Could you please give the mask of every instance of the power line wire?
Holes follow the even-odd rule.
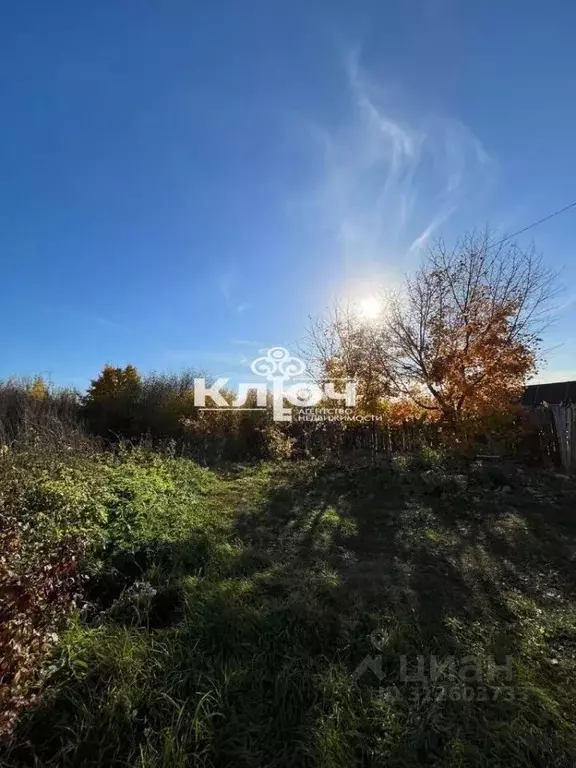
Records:
[[[529,225],[497,242],[489,247],[496,247],[521,234],[565,212],[573,208],[576,208],[576,200],[570,204],[534,222]]]

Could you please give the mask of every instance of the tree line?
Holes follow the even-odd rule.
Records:
[[[52,437],[57,441],[84,440],[86,436],[108,442],[146,440],[154,447],[162,445],[206,463],[220,459],[237,461],[288,456],[294,451],[319,453],[353,447],[406,445],[406,436],[449,440],[454,444],[511,432],[522,422],[519,400],[528,379],[543,361],[542,334],[551,319],[557,288],[556,278],[532,248],[524,249],[487,231],[467,234],[450,249],[440,239],[424,253],[419,269],[396,291],[377,291],[380,313],[368,319],[351,303],[336,302],[327,313],[311,319],[303,352],[310,370],[320,379],[355,379],[358,389],[357,412],[378,417],[378,424],[276,424],[270,410],[202,412],[194,402],[194,370],[175,374],[140,373],[133,365],[119,367],[107,364],[84,393],[50,386],[39,377],[29,382],[6,381],[0,384],[0,441],[6,445],[16,440]],[[392,432],[403,429],[403,436],[394,442]]]

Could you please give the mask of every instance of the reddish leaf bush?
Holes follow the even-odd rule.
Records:
[[[57,640],[57,635],[76,603],[80,579],[77,557],[80,547],[78,541],[64,542],[48,551],[40,545],[24,555],[22,546],[23,530],[17,519],[1,510],[0,533],[0,740],[9,737],[15,726],[19,713],[36,700],[42,667]]]

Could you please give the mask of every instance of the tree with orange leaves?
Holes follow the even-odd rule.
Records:
[[[540,335],[550,318],[550,305],[555,293],[555,277],[544,265],[533,249],[523,250],[513,243],[496,242],[489,232],[467,235],[450,251],[440,240],[427,253],[424,263],[414,277],[408,280],[405,296],[393,298],[384,331],[387,343],[381,358],[384,370],[399,389],[418,401],[414,386],[432,400],[428,407],[439,410],[444,420],[453,422],[507,411],[522,392],[528,377],[536,371],[541,352]]]
[[[450,250],[440,240],[429,249],[419,270],[407,280],[404,292],[386,297],[381,319],[368,323],[348,312],[344,323],[341,312],[333,314],[332,319],[315,321],[311,334],[315,349],[324,354],[325,361],[336,360],[346,369],[354,370],[360,378],[368,371],[370,396],[407,398],[417,406],[451,423],[507,412],[522,393],[526,380],[536,371],[541,355],[540,336],[550,318],[551,301],[555,295],[555,275],[546,268],[533,249],[523,250],[513,243],[498,240],[488,232],[468,234]]]

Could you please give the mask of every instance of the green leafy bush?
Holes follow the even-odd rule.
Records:
[[[81,588],[85,582],[96,583],[108,572],[117,583],[119,593],[137,580],[139,569],[126,581],[113,569],[121,560],[134,562],[146,551],[152,559],[165,542],[185,540],[203,527],[202,537],[215,513],[214,507],[207,509],[203,499],[213,485],[213,475],[187,460],[164,457],[136,449],[122,449],[116,454],[72,454],[34,451],[6,454],[0,460],[0,664],[0,736],[9,735],[21,710],[34,701],[42,670],[60,631],[83,595]]]
[[[0,503],[11,508],[26,534],[21,545],[25,548],[37,541],[57,543],[71,536],[85,541],[87,557],[111,550],[135,548],[147,540],[173,540],[184,533],[202,516],[202,501],[213,483],[212,474],[187,460],[163,457],[140,449],[124,449],[117,453],[47,457],[30,453],[17,455],[2,462],[0,469]]]

